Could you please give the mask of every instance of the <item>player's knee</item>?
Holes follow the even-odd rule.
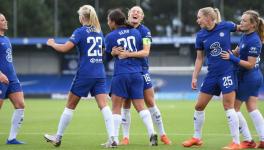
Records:
[[[25,109],[25,104],[21,102],[22,103],[16,103],[14,107],[16,108],[14,109]]]
[[[200,105],[196,105],[195,108],[196,111],[203,111],[205,108],[205,106]]]
[[[156,106],[155,105],[155,103],[154,98],[146,98],[145,101],[145,103],[148,108]]]

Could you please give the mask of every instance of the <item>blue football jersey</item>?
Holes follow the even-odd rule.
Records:
[[[10,82],[11,81],[17,81],[18,83],[18,79],[13,65],[12,51],[12,47],[9,38],[5,36],[0,36],[0,71],[6,75]]]
[[[255,32],[248,34],[243,34],[243,35],[240,41],[239,46],[239,56],[241,60],[245,60],[246,61],[248,60],[248,56],[257,57],[257,59],[255,67],[252,69],[250,70],[254,70],[259,68],[260,55],[262,47],[262,44],[259,35]],[[239,66],[239,71],[250,71],[241,66]]]
[[[103,34],[101,33],[96,32],[94,27],[92,26],[83,26],[81,27],[76,29],[73,33],[69,39],[69,41],[73,42],[77,47],[79,56],[79,60],[77,74],[79,77],[86,78],[105,78],[105,71],[103,63],[102,53],[102,49],[104,41]]]
[[[232,70],[234,69],[233,63],[229,60],[225,60],[221,58],[221,52],[231,50],[231,45],[230,32],[232,32],[236,31],[236,26],[234,23],[230,22],[223,21],[219,23],[213,28],[213,29],[209,31],[205,29],[201,29],[197,34],[195,46],[196,50],[204,50],[208,61],[208,75],[212,76],[219,75]]]
[[[121,27],[115,30],[114,30],[108,34],[105,38],[105,44],[106,50],[104,51],[110,55],[111,55],[112,48],[115,46],[120,46],[124,48],[126,50],[131,52],[135,52],[141,50],[142,50],[142,38],[140,34],[136,29],[132,28],[125,27]],[[121,59],[117,57],[115,57],[114,70],[114,75],[122,74],[127,73],[131,73],[142,72],[142,60],[139,58],[129,58]]]
[[[149,38],[151,42],[152,40],[152,38],[150,30],[145,26],[141,24],[136,28],[140,33],[143,40],[143,38]],[[149,67],[148,57],[146,57],[142,59],[142,64],[143,70],[146,70],[147,71]],[[142,42],[142,48],[140,49],[143,49],[143,44]]]

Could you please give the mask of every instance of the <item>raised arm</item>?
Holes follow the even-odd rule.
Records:
[[[67,43],[61,44],[56,43],[54,39],[50,38],[49,40],[48,38],[47,45],[50,46],[56,50],[56,51],[65,53],[66,52],[67,52],[73,48],[74,46],[74,44],[70,41],[65,42]]]

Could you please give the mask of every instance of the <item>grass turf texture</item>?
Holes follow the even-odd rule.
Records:
[[[18,139],[26,142],[26,145],[6,145],[5,142],[8,136],[10,126],[10,122],[13,110],[11,103],[6,100],[0,112],[0,150],[46,150],[50,149],[71,150],[88,150],[105,149],[100,144],[105,142],[107,138],[105,127],[102,115],[97,106],[96,102],[93,100],[82,100],[75,111],[71,122],[66,131],[60,148],[54,148],[51,144],[44,141],[43,134],[46,133],[56,133],[58,123],[62,112],[67,101],[58,100],[38,99],[26,99],[26,105],[25,118],[22,127],[18,136]],[[195,101],[156,101],[161,111],[166,132],[169,137],[172,141],[172,145],[164,145],[159,141],[159,147],[150,147],[146,129],[143,124],[139,116],[133,108],[132,111],[132,122],[130,132],[130,145],[126,146],[119,146],[118,149],[134,150],[159,149],[169,150],[182,149],[189,149],[181,147],[181,143],[192,136],[193,132],[193,113]],[[215,150],[227,145],[231,141],[231,137],[229,134],[229,130],[221,101],[214,101],[216,100],[210,102],[206,110],[206,118],[203,130],[203,137],[204,145],[198,149],[205,150]],[[258,137],[244,105],[242,111],[248,121],[249,126],[255,140],[258,141]],[[260,100],[259,107],[261,112],[264,113],[264,102]],[[197,148],[188,148],[192,150]]]

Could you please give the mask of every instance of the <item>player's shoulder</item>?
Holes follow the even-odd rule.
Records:
[[[262,45],[261,39],[260,38],[257,32],[255,32],[251,33],[249,36],[248,34],[248,38],[246,39],[248,39],[248,43],[252,43]]]
[[[202,28],[203,29],[200,29],[196,34],[197,39],[198,38],[202,37],[206,34],[206,30]]]
[[[144,31],[150,32],[150,29],[146,26],[143,24],[141,24],[137,27],[141,30],[145,30]]]

